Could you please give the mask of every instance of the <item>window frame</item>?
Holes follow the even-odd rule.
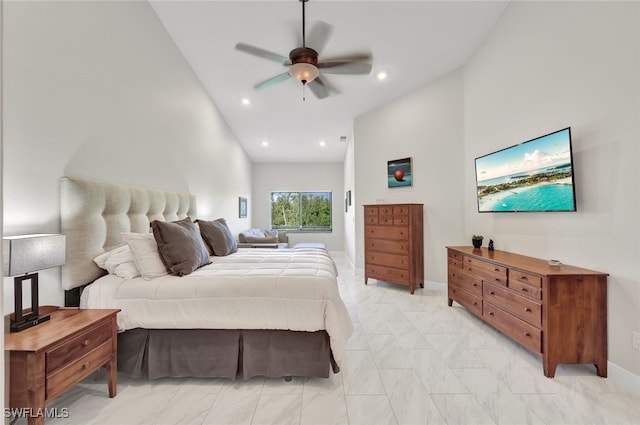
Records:
[[[331,190],[275,190],[269,192],[269,224],[271,229],[284,231],[294,233],[332,233],[333,229],[333,195]],[[327,201],[329,208],[329,217],[330,221],[329,226],[305,226],[302,224],[303,218],[303,194],[322,194],[328,197]],[[296,227],[280,225],[274,225],[273,220],[273,199],[274,194],[287,194],[288,196],[297,195],[299,204],[298,210],[300,215],[299,220],[300,225]]]

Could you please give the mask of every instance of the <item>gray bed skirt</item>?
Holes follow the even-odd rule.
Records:
[[[328,335],[325,331],[303,332],[276,330],[222,330],[200,329],[134,329],[118,334],[118,370],[133,377],[145,377],[152,379],[163,377],[221,377],[235,380],[240,377],[245,380],[255,376],[276,377],[286,377],[295,376],[328,378],[330,365],[334,373],[339,373],[339,368],[332,357]]]

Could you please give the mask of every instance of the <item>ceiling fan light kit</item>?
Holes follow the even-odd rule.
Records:
[[[293,49],[289,54],[289,58],[260,48],[242,43],[238,43],[235,48],[246,53],[276,62],[288,67],[288,71],[277,75],[255,85],[255,89],[262,89],[292,77],[304,86],[308,84],[310,89],[318,99],[323,99],[329,96],[329,90],[326,83],[323,79],[321,73],[344,75],[365,75],[370,74],[372,67],[372,57],[370,52],[360,53],[338,58],[319,61],[319,55],[318,51],[306,46],[305,15],[305,3],[310,0],[299,0],[302,4],[302,46]],[[310,43],[320,51],[330,31],[330,27],[327,23],[318,22],[311,34],[316,38]],[[314,40],[319,46],[314,45]]]

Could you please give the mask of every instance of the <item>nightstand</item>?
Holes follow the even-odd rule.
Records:
[[[40,311],[51,315],[50,320],[21,332],[5,333],[5,351],[9,354],[10,364],[9,377],[10,409],[21,409],[28,418],[28,425],[44,425],[45,405],[101,367],[106,366],[109,397],[115,397],[117,389],[117,329],[116,316],[120,309],[86,309],[55,307],[41,307]]]

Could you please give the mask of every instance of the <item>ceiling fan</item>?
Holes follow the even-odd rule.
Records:
[[[315,49],[306,46],[305,21],[305,3],[310,0],[299,0],[302,4],[302,46],[291,50],[288,58],[273,52],[243,43],[236,44],[235,48],[243,52],[277,62],[289,68],[287,71],[270,78],[255,85],[255,89],[262,89],[283,81],[293,78],[302,83],[303,87],[307,85],[317,98],[323,99],[329,96],[329,90],[326,82],[321,74],[366,75],[370,73],[372,68],[372,56],[370,52],[365,52],[319,61],[319,52],[327,41],[331,28],[328,24],[319,21],[311,31],[310,40]]]

